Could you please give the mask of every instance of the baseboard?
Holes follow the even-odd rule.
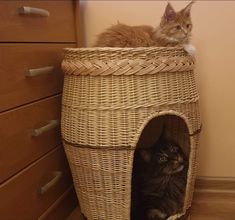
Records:
[[[228,177],[205,177],[201,176],[196,179],[196,185],[195,189],[198,190],[207,190],[224,191],[235,191],[235,176],[234,178]]]
[[[194,200],[200,201],[201,200],[211,200],[215,199],[217,201],[231,200],[235,201],[235,178],[214,177],[198,177],[196,181],[195,188],[194,196]]]

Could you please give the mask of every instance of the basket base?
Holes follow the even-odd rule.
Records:
[[[190,208],[189,208],[184,215],[177,219],[178,220],[190,220]]]
[[[190,220],[191,219],[190,210],[188,210],[185,215],[177,219],[180,220]],[[89,220],[85,217],[86,216],[82,214],[82,219],[80,220]]]
[[[82,215],[82,219],[80,220],[87,220],[87,219],[83,213]]]

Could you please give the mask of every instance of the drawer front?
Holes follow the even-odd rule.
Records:
[[[1,32],[0,37],[0,41],[5,42],[75,42],[75,30],[74,13],[74,9],[73,2],[69,0],[47,1],[14,1],[0,1],[0,13],[1,17],[0,22],[0,28]]]
[[[0,186],[0,219],[9,220],[31,220],[36,219],[52,205],[68,188],[72,183],[71,177],[63,149],[62,147],[58,147],[47,154],[39,160],[35,162],[12,178]],[[49,185],[47,184],[51,185],[43,194],[41,193],[43,189]]]
[[[77,206],[78,206],[78,203],[75,191],[73,187],[70,187],[61,197],[38,218],[38,220],[64,220],[68,218],[74,210],[76,207],[78,211],[77,215],[78,214],[80,214],[79,210]],[[77,220],[82,220],[82,216],[80,215],[80,218],[77,218]]]
[[[61,143],[59,121],[57,124],[55,120],[60,121],[60,115],[61,95],[53,97],[9,111],[0,114],[0,135],[1,139],[0,150],[0,183],[28,165],[30,163],[46,153]]]
[[[63,75],[60,67],[63,54],[63,48],[76,46],[73,44],[0,44],[0,112],[24,104],[55,94],[57,94],[62,91]]]

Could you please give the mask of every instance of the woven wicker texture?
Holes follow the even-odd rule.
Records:
[[[157,118],[163,117],[170,136],[175,138],[181,145],[189,157],[190,164],[188,172],[188,181],[186,189],[184,208],[182,212],[168,219],[175,219],[185,213],[191,203],[195,179],[196,163],[196,152],[199,137],[197,133],[201,124],[198,103],[199,98],[194,77],[194,59],[186,54],[182,48],[83,48],[79,49],[66,49],[62,67],[65,74],[62,107],[62,134],[64,141],[64,145],[73,176],[74,183],[83,214],[90,220],[130,220],[131,192],[131,182],[134,151],[137,145],[141,143],[140,138],[149,122]]]

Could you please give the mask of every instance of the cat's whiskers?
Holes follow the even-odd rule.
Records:
[[[170,42],[175,43],[179,43],[181,41],[179,39],[172,37],[167,37],[167,36],[164,38]]]
[[[165,153],[161,151],[160,152],[161,153],[158,155],[162,156],[167,157],[169,156]]]
[[[184,169],[184,165],[183,164],[181,165],[173,171],[174,174],[180,172]]]

